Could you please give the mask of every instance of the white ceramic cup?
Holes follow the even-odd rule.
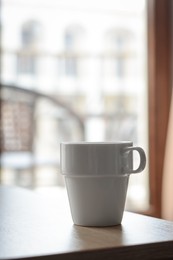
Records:
[[[62,175],[64,175],[69,201],[72,217],[74,224],[85,226],[110,226],[120,224],[122,220],[124,209],[129,177],[130,173],[136,173],[140,172],[145,168],[146,162],[146,158],[145,153],[141,147],[133,147],[133,143],[128,141],[123,141],[121,142],[65,142],[60,144],[61,170]],[[139,165],[137,169],[133,169],[133,151],[137,151],[139,154]]]

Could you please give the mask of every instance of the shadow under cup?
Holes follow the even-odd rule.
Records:
[[[61,143],[60,149],[61,157],[61,172],[64,176],[70,205],[71,213],[74,224],[85,226],[108,226],[117,225],[121,223],[123,215],[129,178],[130,173],[135,173],[140,172],[145,168],[146,160],[145,154],[142,148],[138,147],[133,147],[133,142],[120,142],[112,143],[114,142],[102,143],[81,142],[79,143]],[[140,162],[138,168],[134,170],[133,167],[133,153],[134,149],[138,152],[140,157]]]

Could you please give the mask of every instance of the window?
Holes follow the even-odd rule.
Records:
[[[113,141],[121,139],[131,139],[135,145],[141,145],[147,153],[148,142],[147,121],[147,103],[146,50],[146,17],[145,0],[100,1],[96,0],[88,1],[46,1],[42,6],[39,1],[26,0],[22,2],[17,0],[14,7],[11,0],[3,0],[3,32],[9,32],[3,34],[3,67],[2,76],[5,82],[10,82],[9,73],[13,74],[13,83],[34,88],[40,91],[48,93],[64,101],[68,106],[72,106],[84,123],[86,141]],[[139,175],[133,176],[129,187],[128,202],[128,208],[136,210],[148,207],[148,172],[146,168],[146,172]],[[62,129],[68,128],[68,120],[63,123]],[[65,136],[69,135],[70,127],[64,132]],[[11,39],[12,31],[14,36],[15,46]],[[42,24],[45,30],[42,38]],[[17,63],[12,62],[12,58],[18,60]],[[16,64],[17,64],[18,75],[16,75]],[[39,77],[35,76],[39,70]],[[32,85],[30,79],[34,79]],[[18,78],[22,79],[19,83]]]
[[[64,61],[64,74],[68,77],[77,77],[79,72],[79,64],[78,59],[82,53],[81,54],[83,44],[84,34],[84,29],[79,26],[75,25],[73,26],[71,26],[65,30],[64,37],[64,52],[65,56]]]
[[[26,74],[32,75],[36,74],[36,53],[35,53],[38,49],[41,38],[42,33],[42,29],[40,24],[38,22],[34,21],[28,21],[30,22],[26,22],[22,27],[21,32],[21,49],[18,56],[18,61],[17,68],[18,74]]]
[[[30,22],[26,22],[22,27],[21,34],[21,40],[22,48],[34,48],[38,47],[39,42],[41,39],[42,29],[40,24],[36,21],[28,21]]]
[[[18,64],[17,69],[19,74],[30,74],[34,75],[36,72],[36,61],[34,56],[32,55],[25,54],[21,53],[20,55],[19,53],[18,60]]]
[[[122,79],[128,76],[128,66],[131,65],[128,61],[132,58],[133,58],[133,53],[135,53],[132,49],[134,40],[133,37],[133,32],[131,32],[125,29],[121,28],[110,29],[106,34],[105,37],[106,41],[105,48],[105,59],[110,65],[110,67],[106,70],[112,73],[111,77],[116,77],[120,79]]]

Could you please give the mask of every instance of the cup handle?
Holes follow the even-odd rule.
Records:
[[[126,160],[125,167],[123,168],[123,172],[131,174],[129,173],[139,173],[144,170],[144,169],[146,165],[146,156],[144,150],[140,147],[127,147],[123,149],[123,155],[124,159],[128,159],[130,151],[131,152],[136,151],[138,152],[140,157],[140,161],[139,165],[137,169],[132,169],[134,168],[129,167],[129,160]],[[133,163],[132,164],[133,166]]]

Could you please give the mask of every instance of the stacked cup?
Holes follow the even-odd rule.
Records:
[[[145,168],[146,162],[146,157],[142,148],[138,147],[134,147],[132,142],[128,141],[124,141],[120,142],[65,142],[60,144],[61,164],[61,172],[64,176],[70,205],[71,213],[74,224],[85,226],[110,226],[120,224],[122,220],[126,198],[127,189],[128,187],[129,175],[132,173],[136,173],[140,172]],[[140,161],[137,169],[133,169],[133,151],[137,151],[139,153]]]

